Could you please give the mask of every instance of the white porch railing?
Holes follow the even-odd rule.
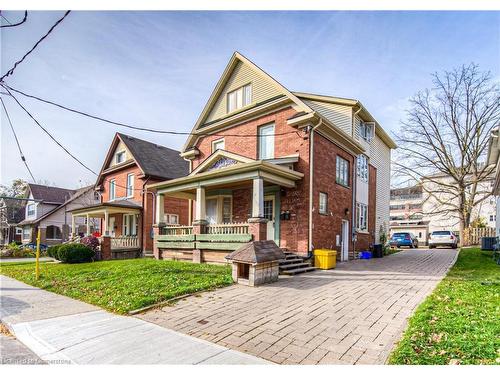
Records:
[[[139,248],[139,238],[136,236],[119,236],[117,237],[111,238],[111,249],[130,249]]]
[[[177,225],[175,226],[166,226],[162,228],[162,233],[160,234],[169,235],[191,235],[193,231],[193,227],[191,226],[183,226]]]
[[[245,222],[240,223],[236,223],[218,224],[213,224],[207,225],[206,230],[206,234],[248,234],[248,229],[249,225]]]

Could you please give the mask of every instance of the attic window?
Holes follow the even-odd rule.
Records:
[[[121,163],[125,161],[125,151],[121,151],[116,154],[116,158],[115,160],[116,164],[117,164]]]
[[[244,107],[252,103],[252,88],[251,84],[247,84],[237,89],[232,91],[227,94],[227,112],[229,113]]]
[[[373,138],[374,128],[374,123],[365,122],[361,122],[360,125],[360,136],[367,142],[371,142],[372,138]]]

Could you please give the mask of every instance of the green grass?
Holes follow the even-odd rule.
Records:
[[[93,304],[114,312],[123,313],[186,294],[215,288],[228,285],[232,283],[230,267],[205,264],[198,264],[175,261],[159,261],[152,259],[131,259],[79,264],[41,264],[41,278],[36,282],[34,272],[35,267],[34,263],[24,264],[0,264],[0,273],[31,285]]]
[[[492,252],[482,252],[476,248],[461,250],[456,263],[431,295],[417,308],[401,341],[391,355],[389,364],[450,364],[454,363],[467,364],[500,364],[500,267],[492,261]]]

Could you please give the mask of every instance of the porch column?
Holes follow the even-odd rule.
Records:
[[[195,219],[192,224],[193,228],[192,232],[194,235],[205,234],[206,232],[206,227],[207,223],[206,218],[206,210],[205,187],[199,186],[196,191],[195,212]],[[193,249],[193,263],[201,263],[201,259],[202,257],[200,249]]]
[[[164,195],[158,193],[156,197],[155,224],[159,225],[164,223]]]
[[[249,232],[253,237],[253,241],[260,241],[267,240],[267,222],[268,220],[264,218],[264,190],[263,179],[260,177],[253,179],[252,202],[252,217],[248,219],[249,227]]]
[[[108,225],[109,221],[109,217],[108,210],[105,210],[104,213],[104,219],[102,223],[102,227],[101,231],[103,236],[109,236]]]
[[[90,234],[90,216],[87,212],[86,217],[86,236],[89,236]]]
[[[72,238],[75,237],[76,233],[75,222],[75,216],[76,215],[72,214],[71,219],[71,236]]]

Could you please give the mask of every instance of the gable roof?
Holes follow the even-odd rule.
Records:
[[[192,171],[189,175],[194,175],[202,172],[206,170],[212,166],[217,161],[222,159],[226,159],[241,163],[246,163],[251,162],[255,160],[235,153],[220,149],[218,149],[209,156],[201,163],[194,169]]]
[[[28,185],[29,189],[35,200],[42,201],[45,203],[60,204],[64,203],[68,200],[75,194],[77,190],[55,187],[29,183]]]
[[[109,149],[97,180],[96,185],[100,183],[103,173],[113,156],[113,152],[120,141],[124,144],[145,176],[149,176],[165,180],[172,179],[184,176],[189,173],[189,163],[179,156],[179,151],[175,150],[150,142],[121,133],[116,133]],[[127,166],[131,164],[124,163],[123,166]]]

